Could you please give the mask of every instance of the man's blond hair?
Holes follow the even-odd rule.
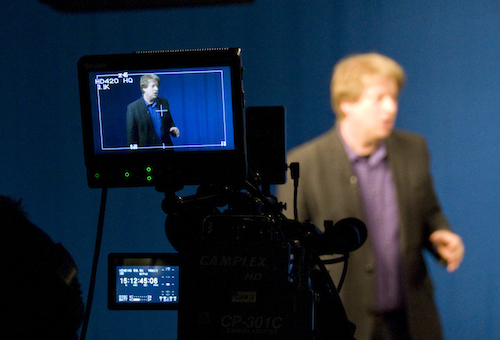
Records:
[[[380,77],[394,79],[398,87],[398,93],[403,88],[406,77],[403,68],[396,62],[392,59],[383,55],[376,53],[369,53],[365,54],[360,54],[352,55],[342,59],[335,65],[330,85],[331,103],[332,107],[338,118],[343,118],[344,115],[340,108],[340,103],[345,101],[354,102],[358,100],[364,88],[364,78],[368,76]]]
[[[148,87],[149,83],[149,82],[153,81],[157,82],[158,87],[160,84],[160,79],[157,75],[153,74],[144,74],[140,79],[140,88],[142,92],[143,93],[144,93],[144,89]]]

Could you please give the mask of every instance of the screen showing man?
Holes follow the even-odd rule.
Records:
[[[81,98],[85,159],[88,172],[89,185],[93,187],[158,185],[158,180],[170,177],[172,173],[183,174],[182,182],[195,184],[215,178],[243,178],[246,173],[244,138],[241,58],[239,49],[219,49],[202,51],[182,51],[140,52],[131,54],[84,56],[78,62]]]
[[[95,153],[124,153],[145,150],[153,151],[172,150],[180,152],[234,150],[234,133],[230,71],[229,67],[199,67],[128,71],[90,74],[91,91],[92,127]]]
[[[180,133],[178,128],[175,125],[170,113],[169,104],[168,100],[164,98],[158,97],[160,81],[160,78],[154,74],[146,74],[141,77],[140,82],[140,88],[143,96],[127,106],[126,118],[127,136],[127,142],[131,149],[135,149],[139,146],[164,145],[169,146],[173,145],[171,137],[179,137]]]

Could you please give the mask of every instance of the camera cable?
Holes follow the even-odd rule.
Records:
[[[103,229],[105,209],[107,194],[107,188],[103,187],[101,195],[101,199],[97,233],[94,254],[93,263],[87,300],[85,311],[84,320],[82,325],[82,329],[80,337],[80,340],[85,340],[86,334],[87,332],[94,292],[96,277],[98,262],[102,240]]]

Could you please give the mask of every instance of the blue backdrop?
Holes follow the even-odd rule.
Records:
[[[282,105],[286,107],[287,148],[295,146],[327,130],[334,123],[329,104],[329,80],[334,62],[348,53],[374,51],[389,55],[401,63],[408,73],[408,84],[401,95],[398,127],[420,132],[427,138],[432,156],[432,168],[437,192],[445,212],[457,232],[462,235],[466,246],[466,258],[458,272],[449,274],[430,259],[430,268],[436,287],[436,296],[447,339],[500,339],[500,233],[499,229],[500,193],[499,187],[500,103],[500,3],[495,0],[416,1],[322,0],[256,1],[252,4],[140,11],[73,14],[58,13],[34,0],[18,0],[3,4],[1,13],[0,60],[2,119],[0,130],[0,192],[22,199],[31,218],[55,240],[65,244],[78,262],[83,290],[87,292],[98,216],[100,191],[87,188],[83,153],[76,64],[81,56],[90,54],[128,53],[133,51],[217,47],[242,47],[245,70],[246,106]],[[106,305],[106,255],[111,252],[172,252],[163,230],[165,216],[160,207],[163,196],[152,188],[111,189],[108,196],[102,254],[98,272],[95,301],[88,335],[88,339],[176,338],[176,313],[164,311],[108,311]],[[192,193],[190,186],[182,194]]]

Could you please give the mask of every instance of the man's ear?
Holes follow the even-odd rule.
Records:
[[[342,112],[344,117],[347,117],[351,111],[352,105],[353,104],[347,101],[342,101],[339,105],[339,107],[341,111]]]

